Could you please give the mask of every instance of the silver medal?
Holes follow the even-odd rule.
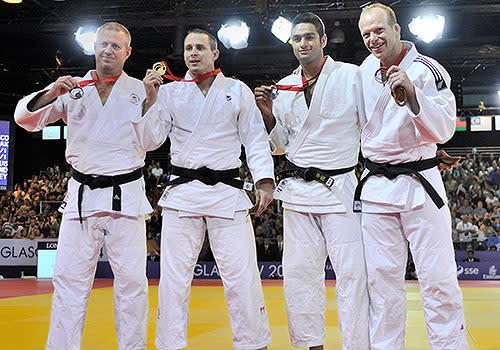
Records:
[[[271,90],[269,91],[268,92],[268,97],[272,100],[276,99],[279,93],[279,91],[276,85],[272,85],[270,86]]]
[[[75,87],[69,91],[69,97],[75,100],[80,99],[82,96],[83,98],[84,93],[83,89],[80,87]]]

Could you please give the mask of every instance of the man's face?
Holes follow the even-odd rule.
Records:
[[[323,59],[323,48],[326,43],[326,34],[321,39],[315,27],[312,23],[299,23],[293,28],[292,33],[291,40],[293,51],[295,56],[301,64],[309,64],[314,63]]]
[[[387,15],[384,10],[377,8],[373,8],[362,15],[359,21],[359,28],[365,45],[369,51],[385,65],[391,64],[394,62],[386,62],[398,56],[401,50],[400,33],[400,27],[397,23],[393,25],[389,25]]]
[[[208,35],[201,33],[189,33],[184,40],[184,61],[192,76],[199,76],[211,71],[214,70],[215,61],[219,56],[219,50],[212,51],[211,49]]]
[[[96,66],[98,70],[106,73],[110,73],[115,75],[119,74],[122,70],[125,62],[131,54],[131,47],[128,46],[128,39],[126,33],[113,30],[103,29],[98,33],[95,48]]]

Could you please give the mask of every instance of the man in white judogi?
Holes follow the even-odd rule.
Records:
[[[358,210],[362,204],[362,226],[369,284],[370,306],[370,332],[371,348],[375,350],[403,349],[405,344],[406,298],[404,284],[405,268],[409,243],[415,264],[420,286],[428,335],[431,349],[467,349],[466,333],[462,303],[462,294],[458,285],[451,234],[451,222],[444,188],[437,165],[436,143],[444,143],[452,136],[455,128],[455,99],[450,89],[450,77],[443,67],[434,60],[418,53],[413,43],[400,40],[400,27],[391,8],[378,4],[364,8],[359,21],[359,28],[366,46],[371,53],[361,66],[367,121],[361,136],[362,153],[367,159],[367,168],[355,194],[363,201],[354,203]],[[398,87],[406,89],[407,102],[402,98],[399,106],[391,95],[392,90],[396,95]]]
[[[114,290],[115,324],[119,349],[146,349],[147,311],[146,248],[145,216],[153,211],[144,193],[144,181],[142,177],[146,147],[137,139],[131,125],[131,120],[140,118],[145,94],[143,82],[125,75],[123,65],[131,53],[130,34],[126,28],[117,23],[108,23],[99,28],[95,46],[96,70],[90,71],[82,78],[67,76],[61,77],[45,89],[28,95],[18,103],[15,113],[16,123],[30,131],[40,131],[44,126],[62,118],[68,126],[66,160],[73,168],[73,178],[69,181],[66,198],[60,209],[63,213],[53,280],[54,288],[50,326],[46,349],[80,349],[87,305],[101,246],[106,244],[109,261],[115,277]]]
[[[188,70],[183,82],[176,82],[159,87],[161,83],[161,75],[149,69],[144,79],[147,95],[144,117],[135,124],[136,132],[144,141],[159,146],[170,134],[171,146],[172,178],[159,202],[163,209],[163,220],[161,242],[161,275],[159,287],[159,307],[155,345],[160,349],[179,349],[187,346],[187,337],[189,294],[194,269],[207,229],[211,248],[222,278],[232,329],[234,347],[238,349],[265,349],[271,341],[269,325],[256,258],[255,240],[250,219],[246,212],[252,205],[242,188],[251,189],[239,179],[241,145],[245,146],[246,159],[256,185],[256,213],[260,214],[272,200],[274,186],[272,161],[264,125],[250,89],[240,81],[228,78],[213,68],[219,54],[215,37],[202,30],[193,30],[186,37],[184,43],[184,57]]]
[[[322,54],[327,40],[321,18],[311,13],[297,15],[293,22],[291,43],[295,54],[300,63],[299,71],[281,80],[277,86],[282,89],[273,103],[268,95],[273,89],[267,85],[255,89],[256,100],[275,148],[284,150],[287,154],[287,173],[276,189],[275,198],[283,201],[284,231],[284,244],[283,265],[285,298],[291,344],[296,347],[308,347],[312,349],[323,349],[325,333],[325,263],[328,255],[336,274],[336,292],[338,303],[338,315],[343,349],[367,350],[369,346],[368,333],[368,302],[366,274],[359,215],[352,212],[353,194],[357,181],[353,170],[358,161],[360,129],[364,122],[361,92],[361,80],[357,66],[336,61]],[[286,91],[286,89],[306,86],[302,91]]]

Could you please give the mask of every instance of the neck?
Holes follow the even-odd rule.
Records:
[[[122,70],[121,69],[117,71],[111,71],[96,67],[96,72],[98,79],[102,79],[116,76],[120,74],[121,74]]]
[[[306,79],[309,79],[317,75],[321,68],[323,64],[324,60],[324,56],[321,56],[320,59],[310,63],[301,63],[302,71],[302,73]]]
[[[215,79],[216,76],[211,76],[196,83],[201,90],[204,91],[208,91],[210,87]],[[193,77],[195,78],[194,75]]]
[[[392,52],[390,56],[383,60],[381,60],[381,64],[386,67],[390,67],[391,66],[395,63],[399,56],[402,52],[403,48],[403,44],[401,42],[399,47]]]

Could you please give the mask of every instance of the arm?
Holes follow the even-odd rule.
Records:
[[[138,120],[133,120],[132,125],[140,146],[146,151],[150,151],[156,149],[161,146],[166,139],[171,130],[172,124],[172,120],[167,107],[167,88],[160,88],[161,80],[161,76],[153,70],[148,70],[143,81],[146,93],[146,98],[143,102],[142,117]]]
[[[253,209],[257,215],[263,212],[272,200],[272,192],[275,186],[274,181],[274,164],[271,155],[263,121],[251,92],[246,86],[242,85],[242,89],[241,108],[238,120],[238,130],[240,141],[245,147],[247,163],[255,183],[256,191],[256,205]]]
[[[263,85],[259,87],[256,87],[254,91],[255,101],[257,106],[261,112],[267,132],[270,133],[276,124],[276,120],[272,112],[273,105],[273,101],[268,97],[268,93],[271,91],[271,87]]]
[[[456,110],[455,97],[449,88],[451,80],[447,72],[438,64],[433,65],[433,71],[429,68],[421,63],[416,62],[414,63],[422,66],[418,68],[420,73],[412,83],[406,72],[398,67],[391,67],[388,72],[393,71],[397,73],[390,75],[389,82],[391,89],[397,85],[401,85],[407,90],[408,98],[407,108],[416,128],[417,136],[423,141],[434,143],[444,143],[453,136],[455,129]],[[442,78],[442,86],[437,86],[434,75],[437,71]]]
[[[70,76],[64,76],[58,78],[54,83],[48,86],[45,90],[33,93],[25,97],[18,102],[14,115],[17,124],[29,131],[39,131],[46,125],[54,122],[61,118],[66,121],[67,119],[65,106],[59,96],[64,95],[73,88],[78,86],[77,80]]]

